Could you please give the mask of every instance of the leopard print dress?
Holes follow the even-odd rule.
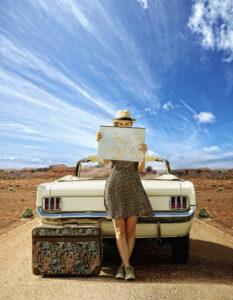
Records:
[[[112,170],[106,182],[104,192],[104,204],[105,208],[108,213],[110,218],[126,218],[133,215],[142,216],[153,216],[153,210],[149,199],[144,189],[139,176],[137,169],[139,162],[116,160],[111,160],[112,165],[111,166]]]

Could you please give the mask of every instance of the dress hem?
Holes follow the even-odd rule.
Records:
[[[112,215],[112,214],[108,212],[110,218],[114,219],[121,218],[127,218],[131,216],[135,216],[135,215],[139,217],[143,216],[147,217],[148,215],[148,217],[153,215],[153,211],[151,211],[148,213],[146,212],[142,214],[143,213],[132,212],[129,214],[127,214],[123,216],[116,215],[118,216]]]

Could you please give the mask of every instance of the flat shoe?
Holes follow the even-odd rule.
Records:
[[[115,278],[120,279],[124,279],[125,273],[124,266],[119,266],[117,272],[116,276],[115,277]]]

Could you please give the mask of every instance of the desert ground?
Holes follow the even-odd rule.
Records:
[[[115,279],[115,273],[120,261],[116,248],[105,248],[102,270],[98,276],[82,277],[49,277],[37,276],[32,273],[32,250],[31,233],[33,228],[39,225],[39,220],[36,218],[6,232],[0,236],[0,263],[1,267],[0,278],[0,299],[7,299],[43,299],[47,300],[60,299],[95,299],[99,300],[136,299],[142,300],[146,299],[171,300],[184,299],[197,300],[201,299],[212,300],[232,300],[233,290],[233,238],[212,226],[195,218],[190,234],[190,258],[188,264],[170,264],[171,250],[168,244],[160,245],[147,241],[143,244],[137,241],[131,258],[131,263],[135,269],[136,281],[130,282]]]
[[[0,171],[0,208],[1,212],[0,219],[0,263],[1,267],[0,278],[0,299],[7,299],[101,299],[196,299],[218,300],[223,299],[233,299],[233,204],[232,200],[233,194],[233,170],[178,170],[171,172],[182,178],[192,180],[196,188],[197,198],[197,214],[200,208],[204,207],[212,214],[212,218],[200,219],[196,214],[190,234],[190,258],[187,264],[170,264],[171,250],[168,244],[160,245],[151,240],[141,241],[136,240],[135,247],[131,259],[131,263],[135,269],[136,281],[130,282],[115,279],[115,272],[121,261],[115,245],[105,246],[103,266],[99,276],[81,277],[49,277],[37,276],[32,273],[32,246],[31,235],[32,229],[40,224],[37,216],[31,220],[20,218],[21,214],[26,208],[31,207],[35,214],[35,204],[36,190],[39,183],[52,181],[66,175],[74,173],[74,168],[68,168],[61,166],[52,166],[41,169],[6,170]],[[141,177],[152,176],[154,174],[145,174]],[[88,177],[90,175],[88,171],[84,175]]]

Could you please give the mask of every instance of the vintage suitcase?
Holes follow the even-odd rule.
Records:
[[[32,230],[32,270],[35,275],[55,276],[60,275],[78,275],[82,276],[93,275],[98,275],[102,267],[103,255],[102,230],[98,225],[84,224],[73,227],[47,227],[43,226],[37,227]]]

